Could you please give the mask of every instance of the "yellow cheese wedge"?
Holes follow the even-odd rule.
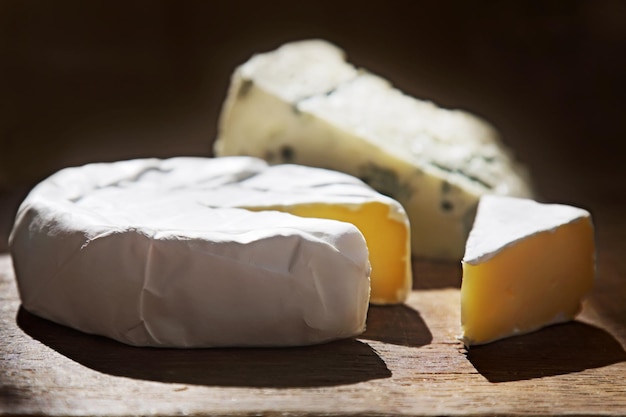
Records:
[[[589,212],[572,206],[553,204],[543,204],[527,199],[497,196],[483,196],[480,201],[475,222],[467,242],[465,255],[462,263],[463,273],[461,292],[461,317],[463,333],[462,338],[466,346],[488,343],[506,337],[530,332],[549,325],[571,320],[579,313],[583,296],[591,289],[595,273],[595,255],[594,230]]]
[[[356,226],[366,239],[369,251],[372,270],[370,277],[371,286],[370,303],[379,305],[403,303],[411,289],[412,279],[409,231],[407,222],[392,214],[396,208],[380,202],[369,202],[356,207],[320,203],[293,205],[281,207],[277,206],[258,208],[244,207],[248,209],[266,210],[271,209],[286,212],[303,217],[332,219],[347,222]]]
[[[379,305],[404,303],[411,289],[412,283],[410,227],[406,212],[397,201],[378,193],[356,178],[342,173],[321,169],[288,164],[273,166],[251,179],[240,182],[236,193],[231,193],[228,187],[224,188],[219,196],[213,195],[204,197],[205,203],[222,206],[226,205],[257,211],[275,210],[292,214],[301,217],[330,219],[350,223],[357,227],[364,237],[367,243],[372,271],[370,277],[371,286],[370,303]],[[266,184],[272,184],[273,199],[266,198]]]

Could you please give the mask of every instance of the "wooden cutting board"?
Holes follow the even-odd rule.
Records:
[[[416,284],[406,305],[370,309],[367,331],[359,338],[311,347],[283,349],[216,349],[184,350],[135,348],[53,324],[21,309],[9,254],[0,254],[0,413],[15,415],[280,415],[299,416],[322,415],[516,415],[559,414],[578,415],[626,415],[626,223],[622,215],[623,205],[597,205],[593,211],[598,233],[598,281],[579,318],[574,322],[553,326],[537,332],[466,350],[456,338],[459,333],[460,265],[414,261]]]

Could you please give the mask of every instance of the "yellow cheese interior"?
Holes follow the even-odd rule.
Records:
[[[476,265],[464,263],[461,293],[461,319],[466,345],[485,343],[516,334],[526,333],[547,325],[572,319],[581,310],[581,297],[591,289],[595,270],[593,227],[588,217],[559,227],[553,231],[541,232],[503,249],[492,258]]]
[[[411,289],[412,279],[409,232],[408,225],[393,218],[390,212],[391,208],[383,203],[372,202],[359,205],[349,206],[319,203],[288,206],[277,206],[258,208],[251,208],[257,210],[261,209],[266,210],[271,209],[286,212],[303,217],[325,218],[347,222],[356,226],[364,236],[367,243],[372,270],[371,275],[371,292],[370,301],[374,304],[395,304],[404,302]]]

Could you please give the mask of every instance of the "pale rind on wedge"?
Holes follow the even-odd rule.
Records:
[[[461,323],[463,331],[461,338],[466,346],[484,344],[508,337],[528,333],[553,324],[565,322],[574,319],[581,310],[584,297],[592,288],[595,275],[595,252],[594,229],[590,214],[587,210],[563,204],[544,204],[528,199],[498,196],[483,196],[479,204],[476,219],[468,240],[466,253],[462,262],[463,274],[461,289]]]
[[[473,228],[468,238],[463,262],[469,264],[477,264],[487,261],[506,248],[538,233],[554,231],[560,226],[583,219],[590,219],[590,212],[582,208],[561,204],[544,204],[531,199],[486,196],[481,199],[480,208],[480,215],[476,217]]]
[[[39,316],[88,333],[102,335],[131,345],[162,347],[287,346],[314,344],[358,335],[364,330],[370,291],[370,265],[367,245],[362,233],[352,223],[322,218],[307,218],[273,210],[254,211],[233,206],[233,201],[219,201],[227,195],[248,203],[266,204],[271,201],[289,204],[288,196],[261,179],[264,174],[273,177],[267,163],[255,158],[182,158],[162,159],[143,159],[89,165],[61,170],[36,186],[20,206],[9,242],[23,308]],[[316,170],[298,171],[303,193],[309,184],[310,201],[333,199],[316,190]],[[371,191],[363,183],[345,184],[342,190],[351,191],[347,199],[357,206]],[[255,182],[256,196],[241,197],[250,190],[234,190],[245,181]]]
[[[413,254],[422,257],[457,260],[462,258],[466,241],[480,196],[487,194],[510,195],[529,198],[533,194],[526,168],[516,161],[493,127],[481,119],[464,111],[443,109],[430,102],[419,100],[404,94],[382,78],[348,64],[342,50],[324,40],[308,40],[288,43],[273,51],[257,54],[235,69],[220,117],[218,137],[213,146],[216,156],[249,155],[263,158],[272,163],[294,163],[338,170],[360,178],[379,191],[392,197],[403,205],[410,218]]]

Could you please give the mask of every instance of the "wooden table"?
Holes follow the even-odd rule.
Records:
[[[361,337],[313,347],[282,349],[222,349],[182,350],[133,348],[104,338],[83,334],[37,317],[21,309],[9,254],[0,254],[0,413],[24,415],[305,415],[523,415],[531,414],[626,415],[626,243],[626,223],[622,215],[624,205],[598,205],[594,213],[598,234],[598,281],[577,321],[468,350],[458,341],[460,266],[415,261],[416,286],[405,306],[375,307],[370,310],[367,331]]]

